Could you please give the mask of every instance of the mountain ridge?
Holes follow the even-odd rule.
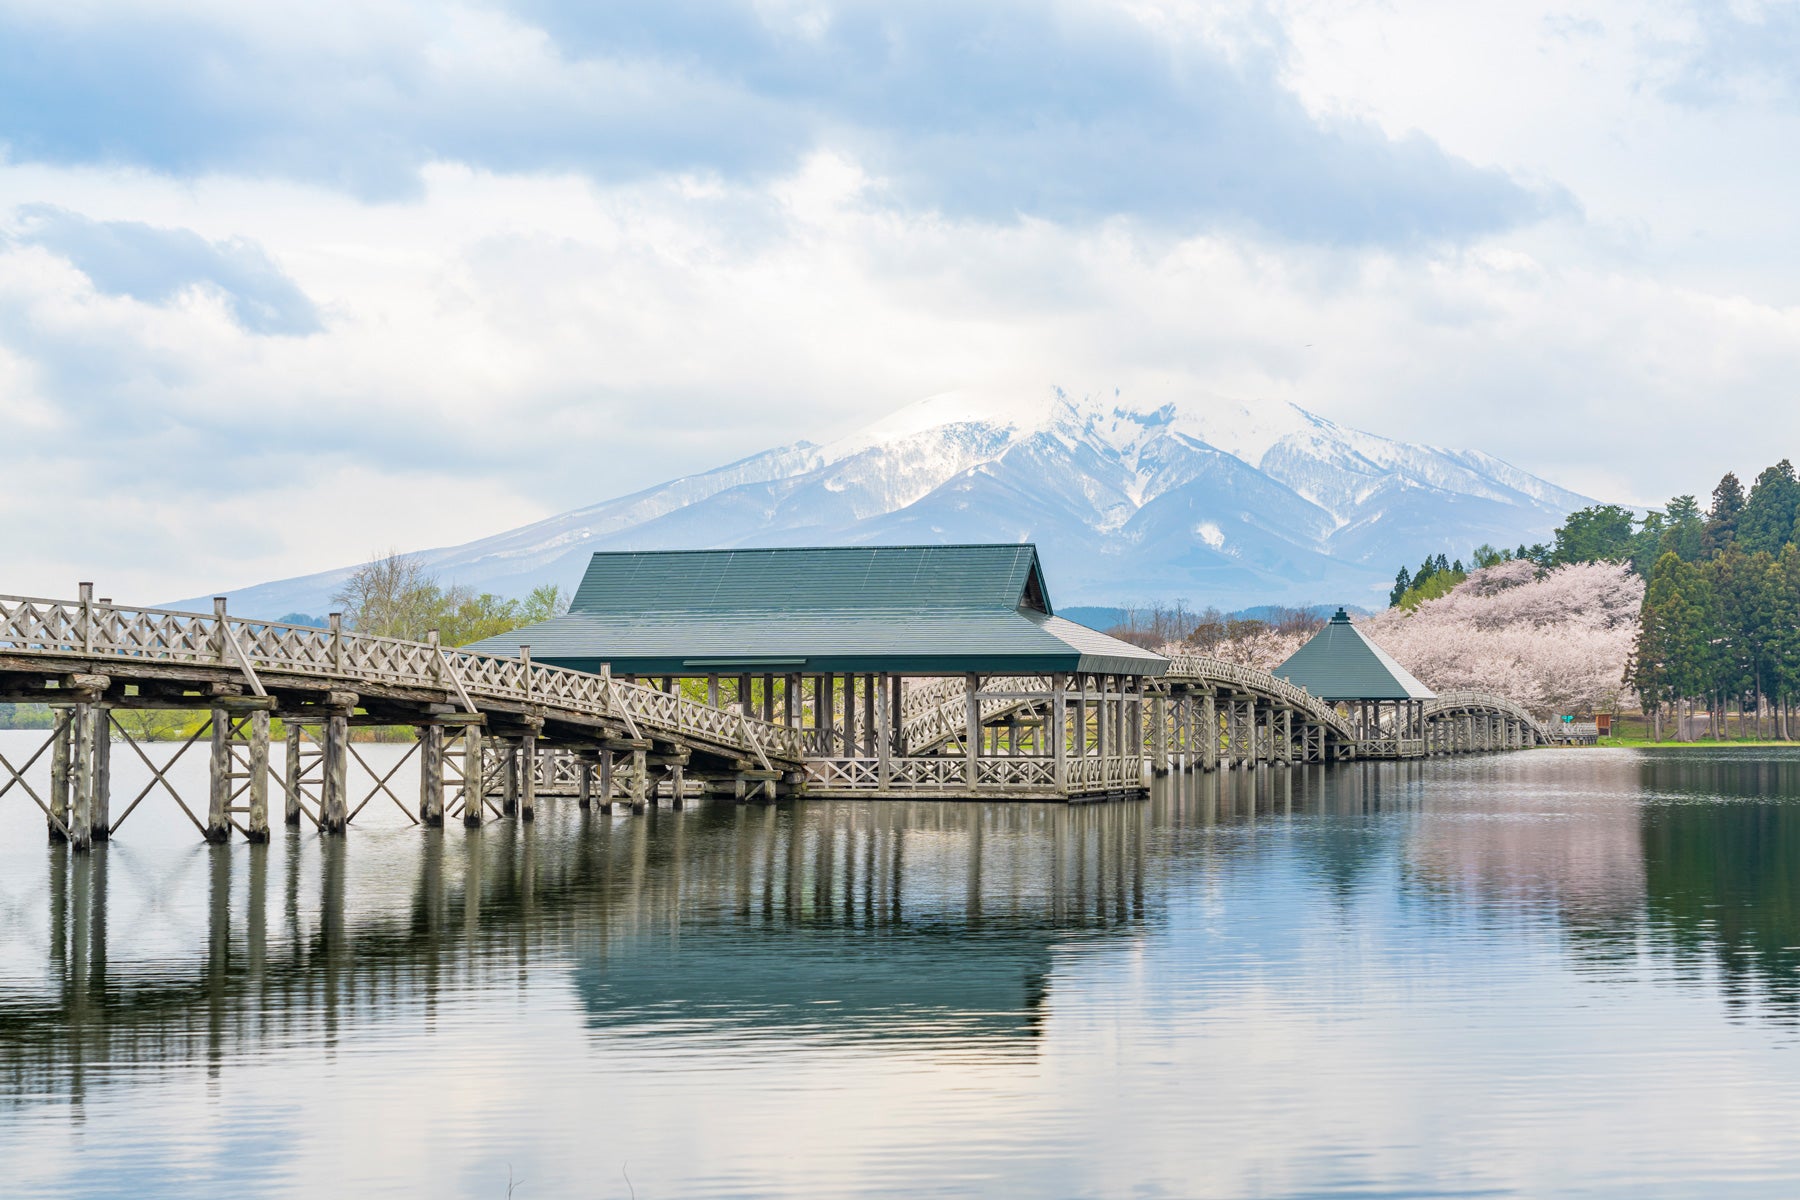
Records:
[[[1097,606],[1166,599],[1225,608],[1272,603],[1371,602],[1388,587],[1395,565],[1425,552],[1541,540],[1566,513],[1591,501],[1487,454],[1396,441],[1346,427],[1290,404],[1253,407],[1211,395],[1136,407],[1115,390],[1096,398],[1053,388],[1042,395],[947,393],[921,401],[828,443],[796,442],[467,543],[416,552],[442,580],[511,596],[547,581],[573,587],[593,550],[1035,540],[1058,599]],[[224,592],[234,611],[261,617],[322,611],[355,565]]]

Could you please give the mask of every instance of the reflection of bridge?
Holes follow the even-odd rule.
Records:
[[[456,838],[435,831],[397,843],[378,865],[358,860],[345,839],[284,837],[269,845],[200,848],[179,856],[130,856],[120,847],[48,856],[46,880],[29,884],[29,913],[49,909],[41,938],[8,897],[20,941],[48,945],[44,986],[14,982],[0,997],[0,1089],[10,1097],[77,1095],[111,1071],[167,1061],[220,1061],[248,1048],[261,1055],[377,1020],[424,1020],[438,1005],[461,1004],[498,978],[524,978],[520,963],[568,963],[591,1027],[649,1026],[672,1018],[722,1027],[756,1025],[878,1039],[957,1035],[1016,1041],[1034,1036],[1053,970],[1053,948],[1077,939],[1128,939],[1154,919],[1171,877],[1189,870],[1153,831],[1282,811],[1297,773],[1206,776],[1183,795],[1164,785],[1145,807],[810,803],[800,807],[714,806],[620,822],[562,805],[548,805],[533,827],[505,821]],[[199,926],[183,934],[192,950],[134,962],[150,913],[199,915]],[[387,885],[361,888],[358,873],[378,869]],[[908,1015],[931,1009],[930,1031]]]
[[[233,618],[220,600],[211,615],[118,607],[84,587],[76,602],[0,596],[0,702],[46,702],[56,710],[55,728],[36,756],[18,767],[4,759],[0,797],[17,786],[42,807],[52,835],[83,849],[108,837],[151,790],[166,789],[209,840],[224,841],[235,827],[255,842],[268,839],[270,781],[280,789],[286,822],[340,832],[365,804],[384,794],[419,824],[438,825],[448,816],[476,826],[490,813],[533,819],[540,791],[566,792],[607,808],[619,793],[639,812],[663,790],[678,807],[693,786],[742,798],[803,791],[822,796],[1071,799],[1144,795],[1150,775],[1174,769],[1410,757],[1516,748],[1550,740],[1542,725],[1509,700],[1470,693],[1387,704],[1330,703],[1268,672],[1197,656],[1107,658],[1112,641],[1063,621],[1055,626],[1080,661],[1112,665],[1045,674],[973,672],[910,680],[892,673],[738,675],[725,699],[719,674],[704,675],[707,701],[692,699],[667,675],[659,687],[613,675],[533,662],[528,647],[508,657],[346,632]],[[211,779],[203,821],[167,781],[171,761],[155,766],[113,715],[118,709],[208,710],[210,717],[174,755],[208,742]],[[375,786],[361,798],[349,791],[352,726],[412,726],[419,792],[416,806],[402,800],[393,783],[399,764],[381,774],[361,763]],[[113,817],[110,763],[115,736],[151,770],[150,783]],[[46,752],[51,758],[47,795],[40,795],[26,774]],[[272,762],[272,721],[284,726],[284,763]]]

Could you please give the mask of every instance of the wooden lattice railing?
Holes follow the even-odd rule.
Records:
[[[904,744],[909,754],[928,752],[967,733],[967,682],[961,677],[934,681],[908,690],[902,700],[902,711]],[[993,691],[1011,695],[982,696],[978,703],[980,723],[984,725],[1013,710],[1050,701],[1049,680],[1042,676],[984,677],[979,685],[982,692]],[[1018,693],[1043,693],[1039,699],[1022,699]]]
[[[1303,713],[1312,722],[1330,731],[1346,742],[1354,743],[1357,739],[1348,721],[1330,704],[1312,695],[1304,689],[1268,672],[1203,656],[1191,655],[1175,655],[1170,658],[1170,668],[1162,678],[1169,682],[1202,684],[1227,687],[1284,703]]]
[[[353,692],[360,681],[425,688],[444,693],[473,710],[481,699],[540,706],[551,716],[559,712],[614,721],[652,736],[685,742],[700,740],[756,757],[797,765],[803,758],[800,731],[612,677],[410,641],[214,614],[127,607],[86,599],[74,601],[0,595],[0,654],[209,665],[239,672],[259,691],[261,675],[302,676],[338,683]]]
[[[1426,702],[1423,712],[1426,721],[1463,713],[1502,716],[1522,723],[1530,730],[1539,742],[1548,743],[1553,740],[1551,733],[1541,721],[1522,705],[1499,695],[1466,689],[1445,692]]]
[[[893,757],[888,763],[887,792],[951,797],[970,790],[966,755],[918,755]],[[1056,761],[1042,756],[1001,756],[976,759],[976,794],[987,795],[1017,792],[1031,796],[1058,791]],[[1148,785],[1142,756],[1108,756],[1065,759],[1063,791],[1074,794],[1137,789]],[[805,765],[810,784],[822,791],[870,792],[881,788],[880,763],[876,758],[814,758]]]

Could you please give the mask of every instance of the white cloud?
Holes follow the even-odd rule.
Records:
[[[113,592],[144,600],[329,567],[374,546],[455,542],[802,437],[823,440],[923,396],[961,387],[1113,387],[1176,399],[1187,391],[1293,403],[1389,436],[1484,449],[1585,493],[1639,502],[1708,488],[1724,468],[1753,471],[1800,441],[1789,385],[1800,365],[1800,289],[1783,190],[1797,167],[1748,147],[1791,143],[1796,115],[1767,104],[1688,106],[1665,94],[1679,11],[1537,9],[1448,15],[1428,6],[1293,4],[1278,10],[1135,5],[1139,21],[1179,24],[1243,60],[1279,55],[1283,79],[1314,113],[1372,121],[1397,143],[1422,134],[1461,159],[1569,191],[1579,206],[1536,226],[1402,248],[1299,241],[1226,223],[1196,230],[1129,214],[1067,221],[918,204],[879,162],[846,143],[815,149],[767,177],[685,168],[604,178],[569,165],[426,160],[417,194],[381,202],[244,163],[195,174],[92,162],[0,161],[0,228],[23,233],[32,204],[244,248],[314,307],[318,333],[262,338],[243,328],[226,295],[205,287],[108,295],[52,247],[0,243],[0,398],[17,479],[41,480],[43,493],[12,488],[8,590],[66,590],[69,578],[126,573]],[[431,35],[431,54],[473,56],[481,70],[529,73],[570,52],[519,20],[473,9]],[[354,23],[327,14],[305,39],[334,53],[404,42],[416,11],[391,4]],[[765,5],[762,20],[803,41],[831,34],[828,5]],[[280,519],[282,510],[342,513],[349,533]],[[79,485],[75,507],[51,501],[53,481]]]

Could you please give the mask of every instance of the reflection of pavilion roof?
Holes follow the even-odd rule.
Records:
[[[1160,656],[1055,616],[1034,545],[987,545],[791,548],[594,554],[568,614],[470,646],[478,652],[512,656],[528,645],[536,661],[590,671],[607,662],[615,672],[641,675],[770,674],[838,672],[959,673],[967,671],[1019,673],[1086,672],[1160,676],[1168,663]]]
[[[592,1027],[648,1026],[676,1021],[742,1029],[799,1030],[824,1027],[830,1034],[922,1039],[947,1036],[1028,1037],[1035,1033],[1056,946],[1070,941],[1070,930],[1038,927],[1013,930],[898,931],[877,938],[851,927],[741,926],[684,930],[678,938],[630,939],[579,959],[573,975]]]
[[[1324,628],[1272,673],[1329,702],[1352,701],[1420,700],[1432,698],[1436,695],[1354,626],[1345,610],[1340,608]]]

